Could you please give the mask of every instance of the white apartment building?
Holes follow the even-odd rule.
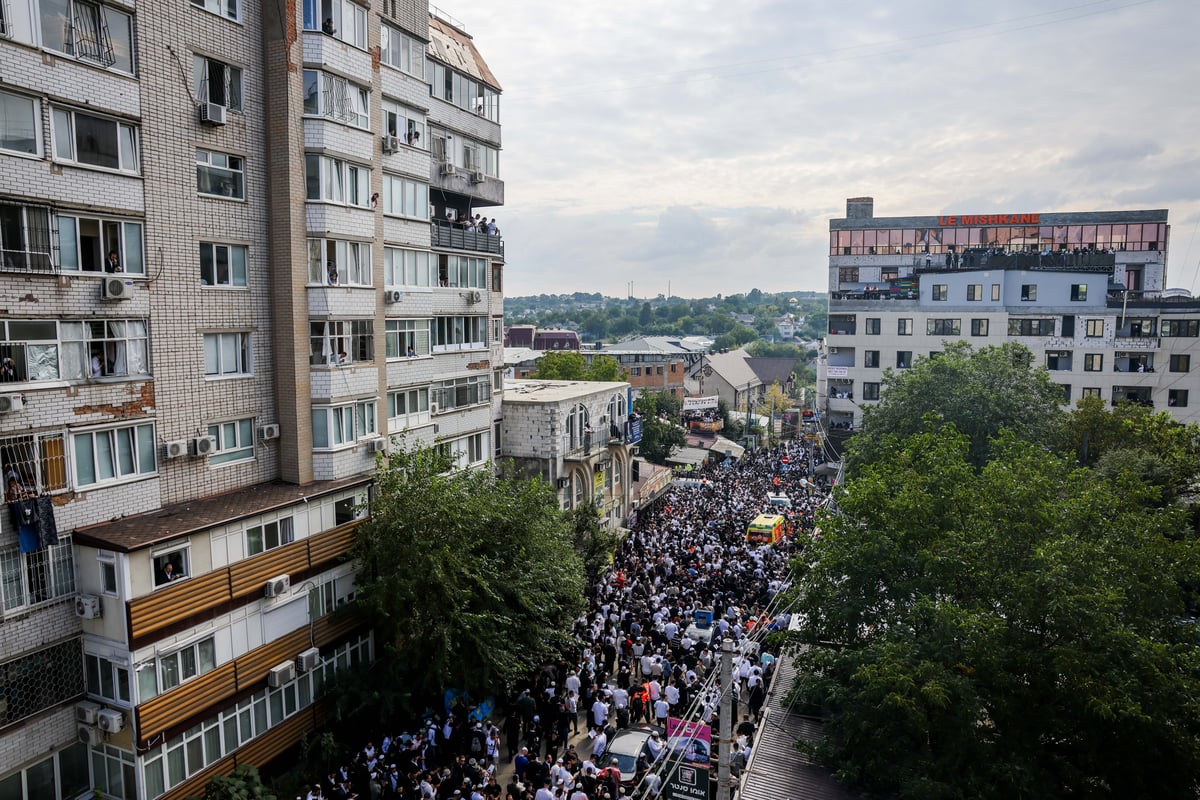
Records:
[[[329,613],[354,598],[353,576],[342,560],[370,495],[370,471],[394,434],[449,449],[462,467],[489,462],[498,447],[502,372],[503,240],[465,227],[466,218],[501,205],[499,86],[464,27],[416,0],[259,2],[219,0],[148,6],[127,0],[6,0],[0,4],[0,435],[0,460],[10,512],[0,522],[0,796],[149,798],[198,796],[208,778],[242,763],[263,765],[323,720],[317,689],[330,672],[372,659],[374,642],[363,620]]]

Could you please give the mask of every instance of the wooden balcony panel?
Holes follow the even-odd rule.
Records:
[[[308,625],[250,652],[236,661],[237,689],[240,691],[266,679],[270,669],[284,661],[294,659],[298,653],[310,647],[309,630]]]
[[[137,707],[138,729],[139,739],[144,742],[151,737],[203,709],[216,706],[237,692],[235,662],[231,661],[214,670],[156,697]]]
[[[132,600],[128,603],[131,640],[136,639],[231,600],[228,570],[222,569],[206,574],[178,581],[172,586]]]
[[[307,539],[309,547],[309,564],[313,566],[334,560],[349,552],[354,540],[354,532],[359,523],[356,521]]]
[[[227,775],[231,774],[236,764],[232,754],[212,765],[161,796],[160,800],[188,800],[204,796],[204,789],[209,780],[218,775]]]
[[[320,618],[313,625],[313,639],[318,647],[322,647],[343,638],[364,624],[364,616],[355,609],[354,611],[343,611]]]
[[[313,707],[310,706],[271,729],[266,733],[233,753],[238,764],[250,764],[260,768],[272,759],[299,742],[303,734],[314,729],[314,720]]]
[[[261,595],[267,581],[280,575],[297,573],[302,571],[308,567],[308,548],[305,540],[301,540],[232,564],[229,568],[232,596],[237,598],[256,593]]]

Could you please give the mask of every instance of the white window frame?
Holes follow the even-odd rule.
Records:
[[[147,321],[134,319],[93,319],[89,320],[61,320],[59,324],[61,375],[69,380],[93,380],[103,378],[133,378],[151,375],[149,333]]]
[[[0,135],[0,150],[5,153],[36,158],[42,156],[41,115],[40,99],[8,91],[0,91]],[[24,141],[27,136],[31,149],[20,149],[5,145],[6,142]],[[19,119],[25,114],[18,113],[18,106],[28,105],[28,120]]]
[[[132,424],[70,432],[70,460],[73,466],[73,484],[77,490],[89,487],[100,488],[149,478],[157,475],[157,463],[155,426],[152,421]],[[91,475],[87,478],[79,471],[85,467],[85,458],[89,453],[82,451],[83,442],[90,440]],[[130,436],[128,452],[121,454],[122,437]],[[103,460],[107,454],[111,470],[103,470]],[[103,475],[107,471],[112,474]]]
[[[335,31],[331,36],[361,50],[367,50],[367,10],[351,0],[305,0],[303,7],[303,22],[305,30],[323,32],[323,24],[326,19],[332,20]]]
[[[310,366],[347,366],[358,361],[372,362],[374,358],[374,320],[355,319],[351,320],[310,320]],[[360,359],[355,356],[365,349],[364,357]],[[339,358],[339,354],[344,351],[345,359]]]
[[[166,653],[159,654],[157,658],[158,684],[159,694],[166,693],[215,669],[218,665],[215,636],[211,634],[196,641]],[[174,682],[168,685],[167,674],[168,664],[175,663]],[[201,662],[205,651],[211,655],[211,659],[207,665]],[[189,670],[191,674],[184,675]]]
[[[429,147],[425,113],[403,104],[386,98],[382,102],[382,135],[397,137],[399,142],[416,149],[427,151]]]
[[[431,331],[429,318],[399,318],[397,319],[387,319],[385,323],[385,357],[389,360],[399,360],[416,357],[431,356]],[[415,352],[415,356],[410,356],[407,349],[411,346]]]
[[[146,278],[143,247],[144,243],[144,230],[141,222],[126,219],[68,212],[61,212],[54,217],[55,229],[53,237],[58,246],[58,266],[61,271],[101,273],[105,271],[107,255],[111,250],[117,250],[123,275],[134,278]],[[90,249],[83,246],[84,228],[90,229],[86,236],[100,246],[91,247],[91,251],[96,251],[101,261],[88,264],[82,263],[81,254]]]
[[[370,208],[370,168],[340,159],[308,152],[305,159],[306,179],[306,201],[329,203],[364,208]],[[315,182],[313,174],[314,168],[317,174]]]
[[[363,439],[375,438],[378,434],[377,402],[373,397],[349,403],[331,406],[314,406],[312,410],[313,426],[313,451],[325,451],[342,449],[354,446]]]
[[[255,457],[255,428],[253,417],[219,422],[208,425],[207,434],[217,440],[217,450],[209,456],[208,462],[210,466],[215,466],[252,461]]]
[[[384,286],[430,288],[434,283],[434,256],[430,251],[384,246]]]
[[[288,515],[273,519],[260,520],[257,524],[247,526],[244,531],[247,558],[293,543],[295,539],[295,525],[293,516]]]
[[[453,315],[435,317],[431,329],[432,349],[434,353],[479,350],[487,349],[487,317],[480,315]]]
[[[115,662],[103,656],[84,652],[84,675],[87,694],[127,708],[133,705],[133,677],[129,665]],[[121,697],[120,686],[120,675],[122,671],[125,675],[125,696]],[[93,691],[90,672],[94,665],[88,662],[94,662],[97,684]],[[113,692],[105,694],[105,671],[109,672],[108,683]]]
[[[239,0],[191,0],[191,4],[195,7],[224,18],[236,22],[240,22],[240,4]]]
[[[169,586],[174,582],[159,582],[158,578],[165,563],[176,557],[181,566],[176,580],[189,578],[191,574],[190,555],[190,544],[186,543],[166,546],[159,550],[151,551],[151,568],[152,572],[151,579],[156,589]]]
[[[133,15],[116,7],[85,0],[44,0],[40,3],[41,21],[40,29],[42,46],[47,49],[105,69],[132,75],[136,73],[133,40]],[[64,30],[62,47],[52,40],[50,32]]]
[[[218,59],[200,54],[193,54],[193,68],[194,90],[201,103],[209,103],[219,105],[236,112],[243,112],[244,94],[243,69]],[[219,92],[214,92],[213,81],[214,73],[219,73]]]
[[[60,543],[23,555],[17,546],[0,550],[0,612],[4,615],[14,612],[24,613],[30,609],[40,607],[74,595],[76,590],[73,546],[69,537],[60,538]],[[44,583],[39,587],[31,587],[30,582],[36,576],[44,577]]]
[[[99,581],[102,595],[115,597],[120,595],[120,574],[115,554],[102,551],[97,554]],[[108,585],[108,580],[111,573],[112,589]]]
[[[431,415],[429,401],[429,387],[421,386],[402,389],[389,390],[387,396],[388,430],[389,434],[401,433],[406,429],[431,424]]]
[[[200,285],[205,288],[242,289],[248,287],[248,247],[240,245],[200,241],[198,250],[200,277]],[[222,270],[229,280],[221,281]],[[224,264],[223,271],[221,266],[222,260]],[[207,254],[208,265],[205,264]]]
[[[197,179],[197,191],[200,196],[245,201],[245,160],[240,156],[223,152],[197,148],[196,153]],[[219,190],[213,190],[212,185],[215,179]]]
[[[0,205],[0,270],[49,272],[55,269],[55,260],[51,242],[55,234],[51,226],[51,215],[48,207],[19,202],[2,201]]]
[[[430,389],[430,401],[437,404],[440,413],[483,405],[491,402],[491,375],[472,375],[439,381],[433,384]]]
[[[419,79],[424,79],[426,44],[388,24],[381,24],[380,62]]]
[[[203,334],[204,373],[207,380],[247,377],[253,375],[253,337],[250,332],[239,331],[237,332],[212,332]]]
[[[371,251],[370,243],[342,240],[313,238],[308,240],[308,285],[348,286],[371,287],[373,281]]]
[[[482,465],[488,462],[490,455],[490,430],[474,432],[463,436],[439,441],[434,447],[450,456],[452,463],[452,470],[460,470]]]
[[[139,148],[139,131],[137,126],[110,117],[63,106],[52,106],[52,152],[54,161],[82,168],[136,175],[140,173]],[[78,153],[79,137],[77,130],[83,120],[89,120],[91,124],[104,124],[113,126],[115,132],[114,145],[117,159],[116,167],[87,160]]]
[[[338,75],[317,70],[303,70],[304,94],[304,115],[309,116],[320,116],[361,129],[368,129],[370,125],[370,89]]]
[[[438,253],[438,266],[439,284],[444,287],[457,288],[472,288],[486,291],[488,287],[488,276],[489,268],[487,259],[483,257],[457,254],[448,254]]]
[[[383,206],[385,215],[398,216],[429,221],[429,186],[425,183],[401,176],[384,173],[383,180]]]

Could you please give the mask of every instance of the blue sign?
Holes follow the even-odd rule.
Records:
[[[635,444],[639,443],[642,437],[642,423],[641,419],[633,419],[628,422],[627,429],[627,444]]]

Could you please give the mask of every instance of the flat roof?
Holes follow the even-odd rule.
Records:
[[[531,380],[511,380],[504,382],[503,403],[529,404],[552,403],[573,399],[589,397],[603,393],[624,392],[630,385],[624,382],[575,381]]]
[[[122,552],[131,552],[247,517],[326,495],[343,489],[371,483],[371,476],[357,476],[331,481],[320,481],[301,486],[280,481],[258,484],[229,492],[165,506],[157,510],[75,529],[71,536],[74,543]]]
[[[864,229],[993,227],[1020,226],[1047,226],[1138,223],[1168,223],[1168,209],[1144,210],[1040,213],[1012,212],[982,214],[923,216],[833,218],[829,222],[831,231]]]

